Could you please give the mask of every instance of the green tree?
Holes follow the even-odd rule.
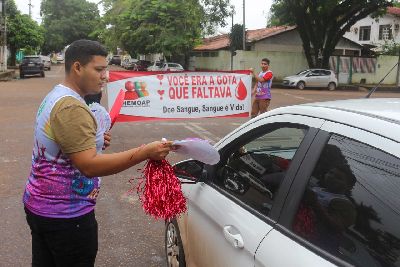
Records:
[[[97,39],[96,32],[100,23],[100,16],[97,4],[89,2],[85,0],[42,0],[41,7],[41,13],[43,20],[42,24],[45,30],[45,40],[43,48],[43,51],[47,53],[54,51],[59,51],[72,42],[79,39]]]
[[[229,35],[230,41],[230,49],[232,52],[234,51],[243,49],[243,25],[241,24],[234,24]]]
[[[15,67],[16,52],[20,49],[25,49],[31,52],[38,52],[44,40],[43,29],[38,25],[36,21],[32,20],[28,15],[24,15],[20,13],[15,4],[14,0],[8,0],[6,8],[7,32],[7,45],[10,51],[10,65]]]
[[[304,52],[310,67],[319,67],[328,68],[329,64],[329,59],[341,37],[359,20],[373,13],[384,11],[387,7],[392,5],[395,0],[274,0],[271,10],[271,16],[269,21],[269,25],[297,25],[297,29],[302,40]]]
[[[172,0],[168,1],[158,0],[105,0],[104,4],[106,8],[106,13],[104,17],[104,24],[108,28],[99,34],[108,47],[114,50],[119,47],[127,51],[131,54],[137,54],[162,53],[166,56],[172,58],[179,58],[183,57],[187,60],[189,54],[202,35],[212,33],[218,25],[226,26],[225,18],[229,15],[229,0]]]

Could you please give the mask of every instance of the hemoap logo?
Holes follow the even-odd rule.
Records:
[[[149,106],[150,102],[150,100],[140,100],[142,99],[139,99],[144,97],[149,96],[149,92],[147,90],[147,85],[145,82],[141,81],[126,81],[125,86],[125,91],[126,89],[123,107],[133,107],[138,106],[142,107]]]

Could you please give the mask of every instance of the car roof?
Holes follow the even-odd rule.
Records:
[[[262,114],[258,118],[266,117],[281,114],[291,114],[302,115],[326,120],[339,123],[366,130],[386,137],[395,140],[400,141],[400,98],[364,98],[360,99],[338,100],[335,101],[310,103],[277,108]]]

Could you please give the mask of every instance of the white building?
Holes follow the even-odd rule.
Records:
[[[381,17],[373,18],[370,16],[360,20],[349,29],[351,30],[345,33],[344,37],[370,48],[376,47],[378,51],[380,47],[386,43],[400,43],[400,35],[399,31],[400,23],[400,8],[394,7],[387,7],[387,13]]]

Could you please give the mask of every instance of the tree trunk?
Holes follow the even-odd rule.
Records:
[[[17,50],[15,46],[11,45],[10,44],[9,50],[10,48],[10,66],[16,66],[16,50]]]

